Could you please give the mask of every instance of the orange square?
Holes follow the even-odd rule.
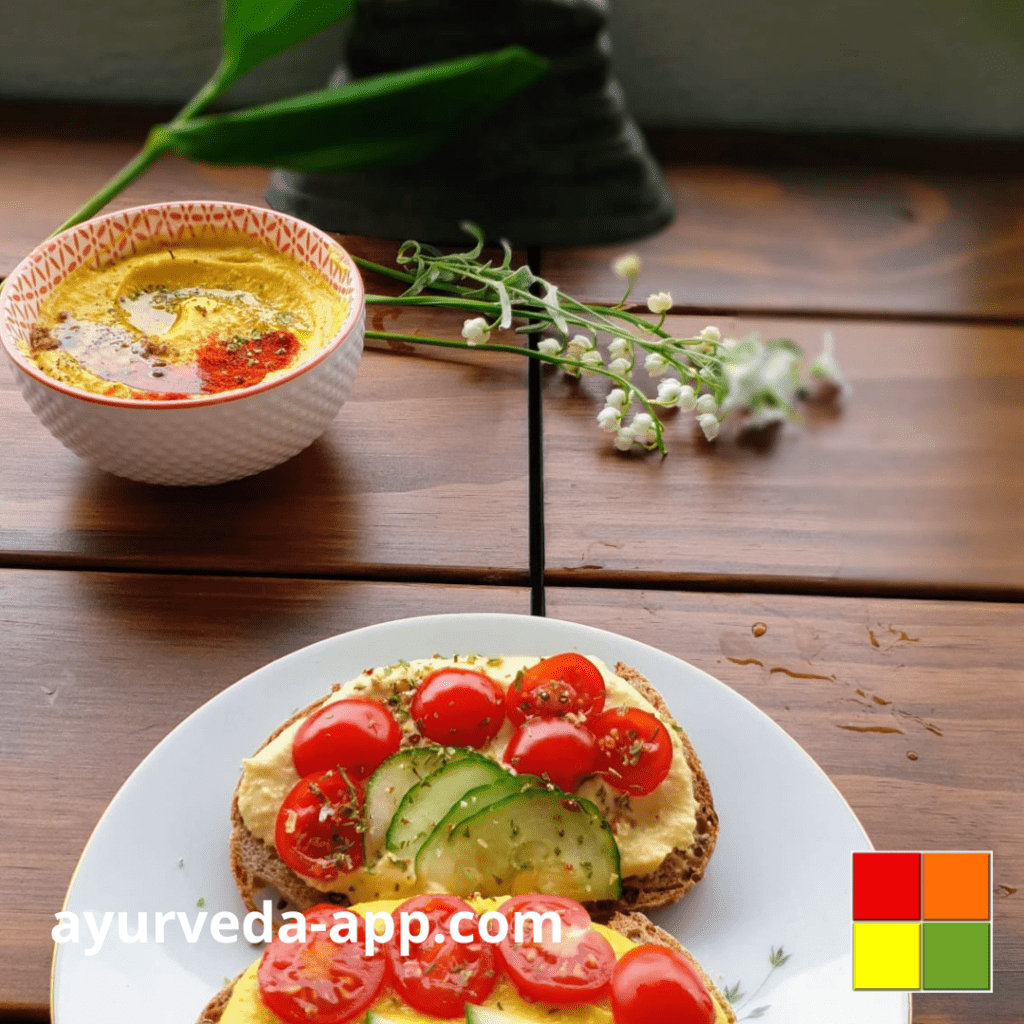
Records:
[[[949,852],[927,853],[923,853],[923,918],[927,920],[987,920],[990,916],[990,854],[982,852]]]

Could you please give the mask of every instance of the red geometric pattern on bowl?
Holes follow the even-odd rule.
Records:
[[[216,201],[183,201],[129,209],[95,218],[41,244],[13,271],[0,295],[0,339],[26,401],[50,432],[75,453],[113,474],[147,482],[177,485],[216,483],[247,476],[279,464],[309,445],[327,429],[349,393],[362,352],[365,314],[363,284],[353,260],[334,239],[311,225],[277,211]],[[348,315],[338,333],[311,359],[275,380],[237,391],[200,396],[185,400],[153,402],[96,395],[51,379],[22,351],[43,301],[65,277],[85,262],[99,268],[136,252],[142,244],[165,240],[170,244],[227,231],[260,240],[319,272],[340,300],[348,303]]]

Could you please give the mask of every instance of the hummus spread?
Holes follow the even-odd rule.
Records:
[[[338,332],[347,314],[347,304],[316,271],[248,236],[221,233],[171,245],[151,246],[103,268],[84,265],[71,272],[46,298],[23,350],[47,375],[70,386],[111,397],[159,400],[184,399],[243,388],[277,377],[315,355]]]
[[[259,995],[258,977],[259,959],[236,980],[232,993],[220,1019],[220,1024],[280,1024],[279,1018],[265,1007]],[[521,996],[508,978],[502,977],[484,1005],[500,1007],[507,1019],[529,1024],[551,1024],[553,1008],[548,1004],[528,1001]],[[559,1006],[555,1020],[569,1024],[613,1024],[610,1001],[606,998],[595,1003]],[[437,1024],[437,1018],[427,1017],[408,1006],[386,988],[371,1009],[395,1024]],[[635,944],[614,930],[595,923],[591,926],[606,938],[619,959]],[[354,907],[356,912],[393,912],[400,904],[400,900],[383,900]],[[506,902],[504,898],[485,899],[475,898],[468,901],[479,914],[496,909]],[[715,1024],[726,1024],[728,1017],[716,993],[712,992],[715,1014]]]
[[[696,806],[692,776],[678,733],[668,728],[674,754],[668,775],[652,793],[640,796],[619,793],[598,777],[586,778],[576,792],[594,803],[611,825],[619,850],[622,877],[648,874],[656,870],[674,848],[686,849],[692,844],[696,826]],[[272,847],[278,810],[286,795],[300,781],[292,760],[292,741],[302,721],[290,725],[252,757],[244,761],[237,797],[239,811],[249,832]],[[467,656],[423,659],[370,670],[341,686],[328,698],[328,703],[355,695],[383,700],[409,690],[434,669],[446,666],[471,666],[487,674],[507,688],[519,672],[539,662],[541,658]],[[345,893],[352,902],[415,894],[418,890],[410,865],[386,852],[380,860],[352,873],[340,874],[334,882],[306,879],[315,889]],[[607,694],[605,708],[626,705],[658,714],[648,701],[598,659],[588,656],[604,677]],[[499,762],[515,728],[507,719],[493,739],[480,752]],[[400,722],[407,737],[416,732],[413,721]]]

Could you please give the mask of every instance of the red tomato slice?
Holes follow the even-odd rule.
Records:
[[[499,910],[509,921],[509,933],[497,944],[498,957],[515,987],[524,998],[559,1005],[593,1002],[603,997],[608,990],[616,960],[615,954],[607,939],[592,928],[589,913],[579,904],[564,897],[527,894],[514,897],[504,903]],[[513,926],[515,912],[557,912],[561,920],[561,941],[555,944],[551,939],[550,925],[543,925],[540,934],[535,936],[533,922],[524,921],[523,942],[515,941]]]
[[[299,781],[287,795],[278,813],[275,829],[275,844],[282,860],[301,876],[331,882],[342,872],[348,873],[363,864],[362,836],[363,794],[362,787],[339,770],[334,768],[311,774]]]
[[[429,739],[447,746],[480,748],[493,738],[501,727],[505,716],[504,693],[499,683],[482,673],[468,668],[449,667],[436,670],[425,677],[417,689],[411,705],[411,714],[421,732]]]
[[[292,754],[296,772],[301,777],[329,768],[341,767],[352,778],[359,781],[367,779],[385,759],[399,749],[402,736],[400,727],[386,706],[372,699],[356,697],[331,703],[319,709],[302,723],[294,737]]]
[[[597,739],[600,769],[610,785],[621,791],[637,795],[649,794],[664,780],[671,766],[673,751],[671,740],[666,727],[656,716],[637,708],[619,707],[605,711],[588,723]]]
[[[543,660],[525,672],[522,678],[511,684],[506,692],[506,710],[509,720],[518,725],[528,718],[539,717],[545,718],[562,716],[570,712],[587,716],[599,713],[604,707],[606,692],[604,680],[596,666],[583,656],[572,652],[566,652]]]
[[[674,951],[660,946],[642,945],[627,951],[614,967],[611,983],[611,1002],[615,1024],[647,1024],[670,1020],[675,1024],[715,1024],[714,1003],[698,973],[685,957]]]
[[[378,946],[373,956],[366,957],[364,944],[365,924],[359,919],[359,941],[335,943],[329,937],[331,929],[338,923],[332,915],[341,908],[331,904],[320,904],[306,911],[307,935],[305,942],[285,942],[276,937],[265,950],[258,971],[259,993],[266,1007],[287,1024],[344,1024],[362,1015],[378,996],[384,981],[386,970],[384,950]],[[323,924],[324,931],[312,931],[309,926]]]
[[[561,719],[539,719],[528,720],[514,732],[504,752],[503,761],[518,774],[530,774],[540,776],[567,792],[573,792],[584,777],[598,770],[597,740],[587,727]]]
[[[422,1013],[439,1018],[464,1018],[465,1003],[480,1004],[489,996],[498,980],[493,947],[479,937],[479,919],[468,903],[456,897],[445,895],[424,895],[408,899],[393,912],[396,937],[400,934],[400,913],[418,911],[426,916],[431,928],[423,942],[410,942],[409,956],[402,957],[400,944],[396,939],[387,945],[386,954],[391,984],[406,1003]],[[452,938],[450,930],[452,917],[458,912],[468,912],[471,916],[459,921],[460,934],[476,936],[471,943],[459,943]]]

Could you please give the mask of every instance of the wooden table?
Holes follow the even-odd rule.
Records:
[[[676,224],[636,247],[646,262],[644,289],[672,291],[679,323],[792,336],[812,352],[830,329],[855,391],[841,410],[811,411],[804,422],[755,441],[726,437],[709,447],[679,421],[670,426],[668,458],[616,453],[591,422],[604,399],[599,388],[551,373],[540,374],[541,433],[531,426],[526,366],[514,356],[367,350],[354,394],[325,438],[288,464],[246,482],[181,491],[131,484],[92,470],[60,447],[33,418],[6,372],[0,376],[0,822],[0,1022],[47,1019],[52,924],[82,847],[108,800],[152,746],[189,712],[249,671],[312,641],[367,624],[436,611],[540,612],[621,632],[693,662],[750,699],[800,743],[839,787],[879,849],[993,849],[995,994],[915,996],[914,1024],[1005,1024],[1020,1021],[1024,990],[1024,542],[1024,195],[1019,174],[990,168],[984,174],[801,160],[696,162],[661,139],[668,178],[680,208]],[[0,125],[0,276],[120,166],[145,131],[146,114],[24,107],[8,108]],[[120,206],[187,195],[261,202],[264,172],[215,170],[168,159],[117,201]],[[617,299],[607,265],[616,248],[540,252],[543,271],[582,299]],[[387,324],[406,332],[455,330],[455,323],[407,311]],[[352,249],[381,258],[392,242],[347,238]]]

